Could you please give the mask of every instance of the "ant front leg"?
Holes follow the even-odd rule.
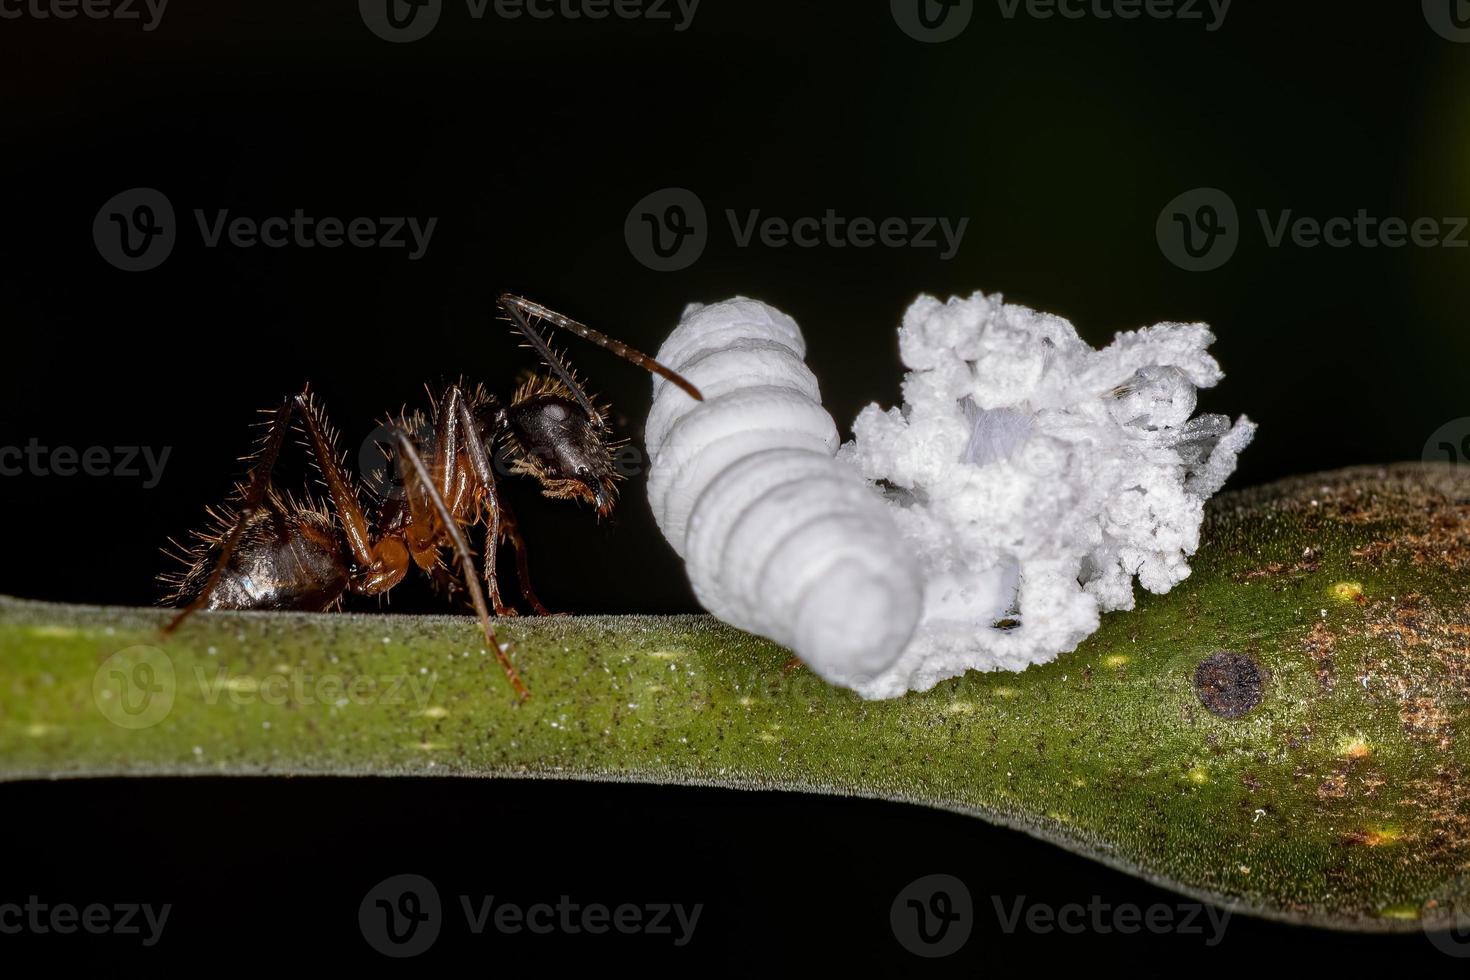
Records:
[[[486,581],[496,602],[498,615],[515,615],[514,609],[502,613],[496,571],[496,555],[502,534],[510,540],[516,552],[518,579],[521,592],[535,614],[541,616],[552,615],[535,593],[531,584],[525,544],[520,534],[517,522],[508,505],[500,499],[491,457],[459,388],[454,386],[446,395],[444,414],[455,416],[469,467],[482,492],[489,516],[485,563]]]
[[[561,615],[552,612],[540,601],[531,584],[527,554],[527,549],[516,520],[507,507],[504,512],[504,532],[510,540],[515,551],[517,561],[518,579],[522,594],[537,616]]]
[[[438,447],[441,463],[441,492],[455,513],[464,514],[477,504],[466,497],[475,492],[482,500],[487,512],[488,529],[482,572],[496,616],[509,617],[518,615],[516,610],[503,602],[498,582],[497,565],[498,542],[501,532],[502,506],[491,462],[461,388],[456,384],[447,390],[439,407]]]

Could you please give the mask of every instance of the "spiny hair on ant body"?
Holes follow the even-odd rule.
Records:
[[[430,397],[429,413],[403,411],[383,424],[380,445],[396,472],[396,482],[360,489],[337,446],[337,434],[309,387],[270,410],[246,480],[238,485],[227,507],[209,511],[212,524],[174,552],[185,568],[162,577],[171,590],[165,602],[182,607],[165,629],[171,633],[198,609],[333,611],[350,595],[386,596],[415,567],[452,591],[458,578],[476,611],[488,648],[494,650],[517,694],[530,694],[494,633],[490,615],[517,615],[502,598],[497,571],[498,546],[507,542],[514,550],[519,591],[534,614],[548,614],[531,586],[524,538],[498,484],[494,461],[498,450],[510,461],[510,474],[535,478],[546,497],[590,503],[600,518],[613,513],[620,475],[613,466],[614,452],[627,442],[613,436],[606,420],[610,407],[596,403],[567,363],[540,332],[542,323],[574,333],[676,384],[697,400],[703,397],[687,380],[645,355],[589,327],[523,298],[505,293],[498,302],[503,314],[545,366],[520,384],[505,404],[479,385],[452,384]],[[298,432],[325,493],[325,502],[278,493],[270,480],[290,431]],[[486,528],[481,570],[476,569],[467,533],[482,525]]]

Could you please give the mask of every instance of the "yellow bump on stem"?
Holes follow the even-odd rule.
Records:
[[[1422,916],[1422,911],[1420,905],[1408,903],[1402,903],[1387,906],[1378,912],[1379,918],[1407,921],[1418,921]]]
[[[1331,586],[1330,592],[1335,600],[1345,603],[1355,601],[1364,594],[1362,583],[1354,581],[1342,581]]]
[[[67,627],[55,625],[38,625],[28,629],[27,633],[33,637],[43,639],[51,638],[58,639],[70,638],[78,635],[78,630]]]

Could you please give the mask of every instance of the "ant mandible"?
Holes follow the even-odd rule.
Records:
[[[653,359],[589,327],[521,297],[505,294],[498,299],[500,310],[547,367],[520,385],[506,406],[480,386],[451,385],[433,402],[431,415],[409,414],[388,422],[391,444],[384,451],[396,463],[400,487],[365,504],[336,446],[336,434],[308,387],[273,410],[246,482],[237,487],[234,505],[210,513],[215,526],[195,534],[189,546],[177,546],[186,569],[162,577],[174,589],[166,601],[183,607],[164,629],[171,633],[196,609],[327,611],[340,608],[344,595],[383,595],[402,581],[413,564],[440,582],[454,583],[441,549],[452,549],[484,635],[521,699],[530,692],[497,641],[490,615],[516,615],[502,600],[496,570],[497,545],[505,538],[514,547],[521,593],[536,615],[548,614],[530,585],[525,543],[498,488],[492,460],[498,446],[508,455],[511,473],[536,478],[547,497],[588,502],[602,518],[614,510],[621,473],[614,470],[613,453],[625,442],[613,439],[602,407],[595,405],[576,376],[539,330],[541,321],[569,331],[671,381],[700,401],[703,397],[691,383]],[[270,477],[294,420],[305,431],[305,446],[325,486],[330,507],[275,492]],[[479,584],[466,532],[479,524],[487,525],[483,570],[490,604]]]

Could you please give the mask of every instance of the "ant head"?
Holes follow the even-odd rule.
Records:
[[[575,400],[552,386],[543,385],[534,392],[521,391],[504,414],[513,472],[534,477],[542,485],[544,495],[551,498],[581,500],[594,504],[600,517],[610,515],[616,503],[618,475],[613,466],[613,443],[609,441],[600,418],[594,418]]]

